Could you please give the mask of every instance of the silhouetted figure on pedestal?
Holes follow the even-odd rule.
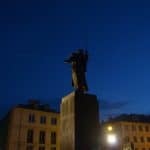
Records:
[[[79,91],[83,92],[88,91],[88,86],[87,86],[85,74],[87,70],[86,67],[87,69],[88,53],[89,52],[82,50],[84,49],[80,49],[76,52],[72,53],[72,54],[69,59],[68,59],[63,62],[68,63],[70,63],[72,66],[72,86],[78,91]]]

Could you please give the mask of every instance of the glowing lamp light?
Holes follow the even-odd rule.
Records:
[[[107,143],[110,145],[115,145],[117,142],[117,138],[115,134],[108,134],[107,137]]]
[[[113,130],[112,126],[108,126],[107,130],[108,128],[108,131],[112,131]]]

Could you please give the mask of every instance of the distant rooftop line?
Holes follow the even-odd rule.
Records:
[[[137,122],[150,123],[150,115],[138,114],[124,114],[111,118],[109,118],[107,122],[117,122],[121,121],[132,122]]]
[[[27,104],[19,104],[15,107],[19,108],[30,109],[34,110],[38,110],[46,112],[51,112],[58,113],[60,112],[56,110],[51,108],[49,104],[41,104],[39,100],[38,100],[33,99],[29,100]]]

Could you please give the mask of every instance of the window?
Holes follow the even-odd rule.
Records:
[[[137,137],[135,135],[133,138],[134,142],[137,142]]]
[[[150,137],[147,137],[147,142],[150,142]]]
[[[39,142],[41,144],[45,144],[45,131],[40,131]]]
[[[40,150],[45,150],[45,147],[44,146],[40,146],[39,149]]]
[[[33,150],[33,146],[32,145],[28,145],[30,146],[27,146],[26,150]]]
[[[33,130],[29,129],[27,132],[27,143],[33,143]]]
[[[131,142],[131,149],[134,150],[134,144],[135,143]]]
[[[55,118],[51,118],[51,123],[52,125],[56,125],[57,123],[57,119]]]
[[[147,126],[145,126],[145,131],[148,132],[149,131],[149,127]]]
[[[56,150],[56,147],[51,147],[51,150]]]
[[[46,122],[46,117],[45,116],[41,116],[40,121],[41,124],[45,124]]]
[[[142,126],[139,126],[139,131],[143,131],[143,130]]]
[[[35,118],[34,114],[29,114],[28,121],[28,122],[32,123],[35,122]]]
[[[140,138],[142,143],[144,142],[144,138],[142,137]]]
[[[51,144],[56,144],[56,132],[51,132]]]

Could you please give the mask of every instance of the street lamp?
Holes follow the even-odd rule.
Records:
[[[112,133],[108,133],[110,134],[107,134],[106,139],[107,143],[111,146],[118,144],[117,143],[117,139],[116,134]]]
[[[112,126],[108,126],[107,129],[108,131],[112,131],[113,130]]]
[[[113,126],[110,125],[106,126],[105,131],[105,133],[104,131],[105,135],[104,137],[106,138],[104,138],[105,142],[106,146],[105,144],[105,149],[113,149],[117,147],[118,143],[118,138],[116,130]]]

